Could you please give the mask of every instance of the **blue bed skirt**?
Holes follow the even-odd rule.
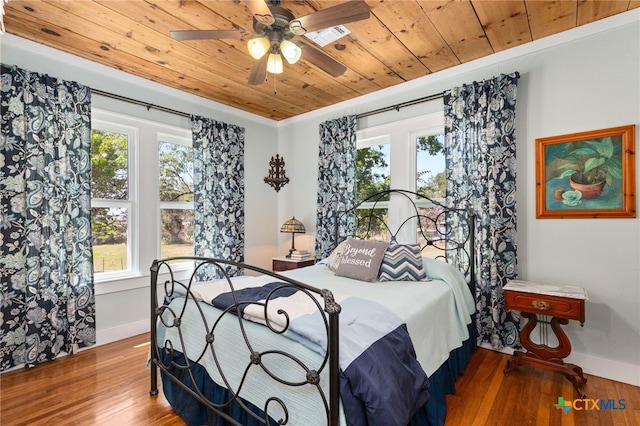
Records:
[[[423,410],[418,411],[410,423],[411,426],[439,426],[444,425],[447,413],[446,398],[446,394],[455,394],[455,380],[464,373],[466,367],[470,360],[472,352],[477,348],[475,327],[473,321],[468,327],[470,338],[463,342],[462,346],[450,352],[450,355],[447,361],[429,377],[430,389],[429,387],[430,398]]]
[[[429,400],[422,409],[418,411],[410,423],[411,426],[439,426],[444,424],[447,412],[446,401],[446,394],[455,394],[455,381],[463,373],[470,359],[472,351],[476,348],[475,327],[468,327],[471,338],[465,341],[461,347],[452,351],[448,360],[435,372],[429,378]],[[209,410],[166,376],[161,373],[164,395],[176,413],[190,426],[196,426],[206,424],[214,426],[225,426],[229,424]],[[217,404],[223,404],[231,398],[231,394],[225,389],[215,384],[209,377],[205,369],[197,364],[192,371],[195,384],[188,385],[193,389],[196,385],[207,399]],[[261,424],[244,411],[236,402],[227,406],[224,411],[242,424],[248,426],[256,426]],[[190,373],[173,367],[170,372],[183,383],[191,383]],[[258,417],[263,418],[262,410],[245,401],[246,406],[250,408]],[[184,365],[184,356],[178,352],[174,352],[174,359],[179,365]],[[165,351],[159,350],[160,354],[166,358],[161,360],[165,366],[170,364],[170,355],[162,355]],[[276,422],[272,420],[271,425],[277,426]]]

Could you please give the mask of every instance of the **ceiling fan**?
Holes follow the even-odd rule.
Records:
[[[251,71],[248,83],[252,85],[262,84],[266,79],[267,70],[275,75],[283,72],[282,56],[291,64],[297,62],[302,55],[309,62],[335,78],[346,72],[346,67],[321,51],[302,41],[291,41],[295,36],[355,21],[369,19],[370,9],[363,0],[353,0],[320,10],[296,19],[290,10],[279,6],[281,0],[243,0],[253,16],[253,33],[242,29],[234,30],[172,30],[169,35],[176,40],[230,39],[244,40],[249,37],[248,46],[250,54],[257,60]]]

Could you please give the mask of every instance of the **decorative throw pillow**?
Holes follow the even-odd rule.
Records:
[[[389,243],[382,241],[372,241],[353,239],[348,239],[345,243],[344,251],[340,259],[339,265],[335,271],[336,275],[371,282],[377,279],[381,263]]]
[[[419,244],[391,244],[387,249],[384,256],[379,277],[379,281],[423,281],[428,279],[424,267]]]
[[[329,256],[326,261],[327,268],[335,272],[339,264],[345,248],[347,241],[345,240],[338,245],[332,252]]]

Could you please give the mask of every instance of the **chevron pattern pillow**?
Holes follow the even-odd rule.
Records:
[[[379,277],[379,281],[424,281],[428,279],[424,267],[419,244],[391,244],[387,249],[384,256]]]

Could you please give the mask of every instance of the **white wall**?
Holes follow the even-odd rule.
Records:
[[[266,268],[271,268],[270,258],[277,255],[277,231],[280,225],[277,214],[277,193],[263,182],[263,178],[268,174],[270,158],[277,153],[277,123],[270,120],[213,102],[70,55],[5,33],[0,38],[0,58],[3,63],[77,82],[94,88],[189,114],[196,114],[245,127],[245,261]],[[96,320],[98,345],[144,332],[149,330],[149,265],[142,265],[141,275],[135,278],[96,285]],[[102,109],[175,126],[190,128],[189,118],[107,98],[103,96],[93,95],[92,106]],[[157,205],[140,205],[140,217],[156,215]],[[157,254],[146,255],[152,260]]]
[[[518,239],[520,279],[563,285],[582,285],[590,294],[584,328],[572,322],[566,328],[575,349],[569,360],[578,363],[588,373],[640,385],[640,219],[535,219],[535,192],[534,147],[536,138],[629,124],[639,124],[640,110],[640,11],[636,10],[548,38],[328,108],[277,123],[189,95],[43,47],[9,35],[2,36],[2,62],[76,81],[100,89],[186,112],[208,116],[246,127],[246,261],[268,268],[271,257],[285,252],[290,243],[289,235],[278,234],[277,230],[282,222],[294,215],[306,225],[307,233],[296,237],[296,248],[313,249],[317,189],[318,125],[325,120],[362,112],[441,92],[454,86],[518,70],[521,75],[518,90]],[[145,331],[148,325],[148,289],[140,289],[104,294],[97,296],[98,341],[103,342]],[[360,120],[359,127],[363,128],[436,111],[441,108],[439,100]],[[97,97],[94,104],[103,109],[114,109],[144,118],[156,118],[178,126],[185,121],[174,116]],[[284,157],[291,182],[277,193],[261,181],[267,172],[269,158],[277,153]],[[143,286],[149,279],[145,276],[138,279]]]
[[[518,265],[520,279],[552,284],[584,286],[589,294],[584,327],[573,321],[566,328],[574,350],[568,361],[579,364],[588,373],[640,385],[640,219],[535,219],[535,142],[537,138],[639,123],[640,112],[640,14],[637,10],[551,37],[386,90],[281,122],[279,134],[280,152],[293,163],[291,188],[280,197],[278,214],[281,222],[295,205],[296,216],[304,217],[308,232],[313,233],[315,224],[315,193],[317,186],[318,125],[323,121],[350,114],[356,114],[438,93],[449,88],[503,73],[520,71],[517,104]],[[360,129],[441,109],[441,99],[427,103],[358,120]]]

